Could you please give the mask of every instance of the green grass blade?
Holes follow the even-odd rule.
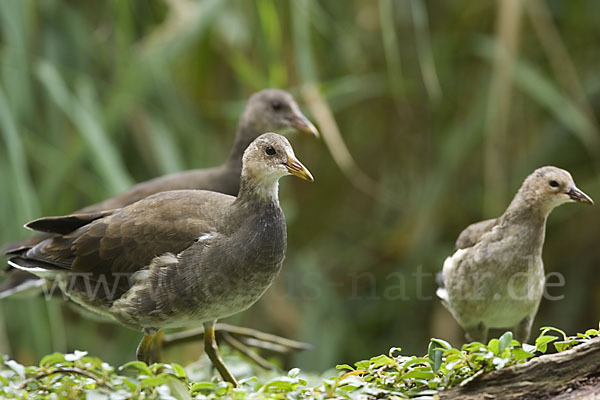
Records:
[[[431,101],[437,102],[441,99],[442,93],[434,61],[430,35],[428,18],[426,6],[423,0],[410,0],[410,6],[415,33],[416,46],[418,54],[419,64],[425,87]]]
[[[298,72],[302,82],[306,83],[315,82],[317,79],[316,67],[313,58],[310,42],[310,25],[309,10],[312,4],[311,0],[298,0],[293,3],[292,18],[293,39],[295,48],[296,62],[298,65]]]
[[[265,45],[266,46],[267,62],[269,74],[269,87],[283,87],[287,79],[287,74],[285,66],[282,61],[281,53],[282,43],[281,39],[282,35],[281,28],[279,22],[279,17],[273,0],[257,0],[257,7]]]
[[[7,157],[9,160],[12,173],[12,182],[18,195],[10,197],[19,200],[14,203],[16,220],[26,222],[39,214],[39,207],[36,200],[35,191],[30,177],[27,172],[28,171],[25,152],[13,113],[11,111],[3,90],[0,87],[0,124],[2,137],[6,145],[7,151]]]
[[[173,173],[182,170],[183,166],[181,161],[182,157],[174,140],[171,132],[163,122],[150,116],[147,121],[148,123],[146,134],[150,144],[153,157],[158,167],[161,174]]]
[[[394,22],[394,0],[379,0],[379,11],[381,27],[381,31],[385,54],[385,58],[387,65],[388,80],[389,80],[393,95],[398,100],[401,96],[403,91],[401,58],[399,50],[399,45]]]
[[[109,193],[117,193],[125,190],[132,186],[133,182],[126,170],[117,151],[106,135],[99,120],[94,117],[93,113],[84,106],[81,101],[69,92],[64,81],[52,64],[41,61],[36,70],[38,77],[54,101],[71,120],[88,145],[94,166],[103,179],[108,188]]]
[[[540,69],[523,59],[519,59],[516,63],[514,70],[514,79],[519,88],[529,95],[535,102],[548,111],[570,132],[586,146],[591,153],[596,154],[600,151],[599,139],[595,134],[594,126],[587,117],[575,103],[559,89],[555,83],[544,75]],[[492,62],[494,57],[496,44],[493,40],[486,38],[477,43],[477,54],[487,61]]]

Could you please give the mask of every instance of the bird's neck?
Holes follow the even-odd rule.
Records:
[[[229,168],[233,168],[239,170],[241,173],[242,165],[242,160],[244,152],[251,142],[263,132],[257,132],[253,125],[246,121],[243,115],[238,125],[234,142],[226,163]]]
[[[555,205],[550,203],[545,203],[537,196],[521,188],[515,196],[504,214],[512,214],[531,221],[537,221],[540,223],[544,223]]]
[[[528,254],[534,255],[541,255],[541,250],[544,242],[545,236],[546,223],[549,211],[535,203],[535,201],[516,197],[515,197],[501,218],[500,223],[516,241],[515,245],[529,249]]]
[[[251,204],[256,207],[259,207],[267,205],[275,205],[279,208],[278,191],[278,178],[270,177],[265,178],[261,181],[254,177],[249,177],[246,171],[242,171],[240,183],[240,189],[236,201],[239,204]]]
[[[277,195],[277,180],[269,187],[257,184],[251,180],[242,177],[240,192],[237,198],[233,204],[235,217],[238,221],[245,221],[243,225],[232,228],[244,236],[244,245],[246,249],[253,249],[252,254],[261,255],[260,259],[254,259],[250,258],[249,265],[262,265],[270,271],[274,268],[278,270],[284,257],[287,239],[285,217],[280,207]]]

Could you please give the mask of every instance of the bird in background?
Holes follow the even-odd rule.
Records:
[[[170,190],[189,189],[214,191],[235,196],[239,192],[243,153],[250,143],[263,133],[273,131],[278,132],[295,131],[319,138],[318,130],[302,113],[292,95],[285,91],[277,89],[266,89],[253,94],[250,98],[239,121],[233,145],[226,161],[221,165],[213,168],[188,170],[163,176],[140,183],[121,193],[100,203],[88,206],[74,213],[88,213],[114,209],[126,206],[153,194]],[[16,294],[37,294],[46,281],[31,274],[19,270],[9,269],[7,277],[0,285],[0,299]],[[39,233],[33,236],[5,245],[2,252],[7,255],[17,252],[23,247],[30,247],[52,236],[54,233]]]
[[[218,352],[214,331],[216,320],[245,310],[257,301],[268,288],[280,271],[285,256],[287,235],[285,218],[278,201],[278,179],[286,175],[293,175],[312,182],[312,175],[295,156],[287,139],[274,133],[265,133],[256,139],[244,152],[239,193],[237,197],[210,191],[180,190],[159,193],[119,209],[66,216],[42,218],[28,223],[26,227],[54,235],[35,245],[23,247],[9,259],[9,265],[57,282],[64,295],[93,311],[113,318],[125,326],[145,332],[136,352],[138,360],[149,362],[150,349],[155,336],[160,329],[186,326],[195,321],[204,325],[205,351],[225,381],[238,385],[234,376],[229,372]]]
[[[530,334],[531,327],[543,295],[545,276],[542,258],[542,252],[548,215],[557,206],[569,202],[593,203],[592,199],[576,186],[569,172],[552,166],[538,168],[526,178],[507,209],[500,217],[472,224],[462,231],[457,240],[455,253],[447,258],[438,277],[438,297],[466,332],[467,340],[486,342],[489,329],[502,328],[511,328],[518,342],[526,342]]]

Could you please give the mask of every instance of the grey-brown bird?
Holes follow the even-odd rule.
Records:
[[[130,189],[104,201],[79,210],[74,213],[87,213],[120,208],[133,203],[150,195],[164,191],[184,189],[207,190],[233,195],[238,193],[240,185],[240,176],[242,165],[242,156],[248,145],[262,133],[272,131],[296,131],[318,137],[318,132],[314,125],[303,115],[291,94],[285,91],[276,89],[266,89],[252,95],[239,121],[233,146],[225,163],[214,168],[190,170],[171,174],[137,184]],[[12,270],[5,281],[0,284],[0,298],[24,292],[31,288],[34,293],[45,282],[25,272]],[[13,253],[23,247],[32,246],[51,236],[51,233],[42,233],[6,245],[3,249],[6,254]]]
[[[454,254],[445,260],[439,279],[440,287],[437,292],[443,303],[466,332],[468,340],[486,341],[489,328],[511,328],[517,340],[524,342],[528,339],[533,321],[542,297],[545,277],[542,256],[546,222],[551,211],[561,204],[574,201],[593,204],[592,199],[577,188],[569,172],[551,165],[536,170],[526,178],[516,195],[502,216],[470,225],[459,236]]]
[[[214,325],[216,320],[245,310],[260,298],[280,271],[286,250],[286,222],[278,200],[278,179],[291,174],[312,182],[311,174],[296,157],[287,139],[274,133],[265,133],[256,139],[244,152],[239,193],[237,197],[209,191],[181,190],[158,193],[120,209],[59,217],[42,218],[28,223],[28,228],[56,235],[32,247],[23,249],[9,260],[9,264],[47,279],[57,280],[59,288],[71,299],[89,309],[113,318],[125,326],[143,331],[145,335],[137,350],[137,358],[147,362],[154,335],[162,328],[187,326],[193,321],[204,324],[206,353],[225,380],[238,384],[219,355],[214,335]]]

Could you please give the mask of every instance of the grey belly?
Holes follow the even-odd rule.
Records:
[[[261,272],[246,275],[242,280],[239,276],[224,274],[217,279],[203,280],[168,280],[154,286],[148,279],[136,284],[121,298],[112,305],[110,312],[114,317],[126,325],[139,329],[144,328],[171,328],[187,326],[226,317],[245,310],[257,301],[269,287],[276,276],[279,268],[275,271]]]

